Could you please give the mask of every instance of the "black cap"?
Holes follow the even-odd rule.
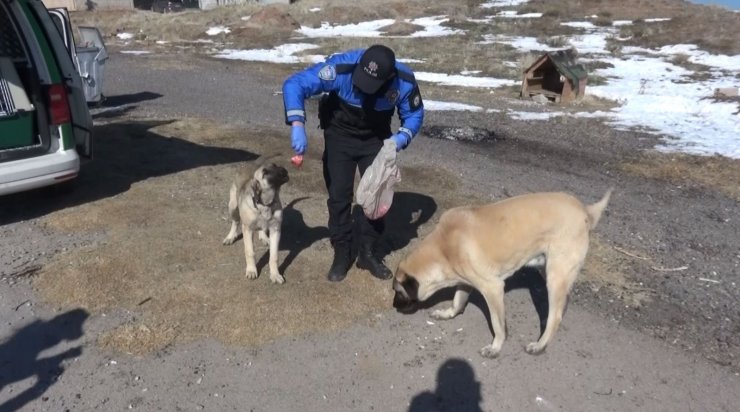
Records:
[[[353,84],[362,92],[368,94],[374,94],[389,80],[394,77],[396,73],[395,66],[395,53],[389,48],[382,45],[374,45],[365,50],[358,64],[355,68],[353,75]]]

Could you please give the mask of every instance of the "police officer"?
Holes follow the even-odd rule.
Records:
[[[327,276],[330,281],[340,281],[344,279],[352,263],[351,245],[353,224],[351,210],[355,175],[357,168],[362,175],[381,149],[385,139],[392,138],[398,151],[405,149],[421,128],[424,112],[422,99],[412,71],[409,67],[396,61],[394,52],[384,45],[374,45],[366,49],[358,49],[330,56],[326,61],[291,75],[284,83],[283,88],[286,123],[291,126],[292,147],[297,154],[303,154],[307,148],[304,101],[311,96],[325,93],[319,104],[320,127],[324,130],[325,146],[323,157],[324,178],[328,192],[329,230],[335,258]],[[372,275],[381,279],[389,279],[393,274],[375,254],[375,243],[384,229],[383,219],[371,220],[362,215],[359,222],[361,235],[357,264],[359,268],[369,270]],[[395,134],[391,129],[391,121],[396,107],[402,124]]]

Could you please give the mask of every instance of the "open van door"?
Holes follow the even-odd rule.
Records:
[[[105,61],[109,58],[102,36],[96,27],[79,27],[80,42],[75,42],[67,8],[53,8],[48,10],[58,29],[83,82],[86,101],[90,103],[101,103],[104,98],[102,91]]]
[[[79,70],[76,66],[77,54],[67,9],[50,9],[47,13],[43,12],[46,7],[40,2],[30,2],[33,6],[39,8],[38,15],[43,27],[47,32],[48,39],[56,56],[56,60],[60,66],[66,87],[69,92],[69,105],[77,152],[81,157],[92,158],[93,144],[93,126],[92,117],[87,105],[84,81],[80,75]]]
[[[65,46],[68,50],[73,61],[76,60],[75,43],[71,27],[68,10],[65,8],[50,8],[48,10],[51,17],[61,36]]]

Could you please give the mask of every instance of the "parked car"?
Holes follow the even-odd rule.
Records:
[[[102,80],[96,77],[97,70],[85,62],[95,62],[94,58],[80,58],[87,50],[76,47],[66,10],[47,10],[41,0],[0,0],[0,100],[0,195],[8,194],[70,181],[78,175],[81,159],[91,159],[93,152],[93,124],[87,101],[96,99]],[[80,29],[84,46],[98,47],[95,56],[107,58],[100,34],[95,28]]]

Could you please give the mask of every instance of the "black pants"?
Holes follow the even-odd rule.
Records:
[[[383,140],[375,137],[363,139],[354,137],[329,129],[324,132],[325,142],[325,148],[323,156],[323,173],[329,197],[327,203],[329,214],[328,226],[332,245],[341,242],[351,242],[353,228],[352,209],[353,192],[356,169],[359,169],[361,177],[373,161],[383,145]],[[385,225],[383,219],[369,220],[361,212],[358,224],[363,242],[374,242],[382,234]]]

